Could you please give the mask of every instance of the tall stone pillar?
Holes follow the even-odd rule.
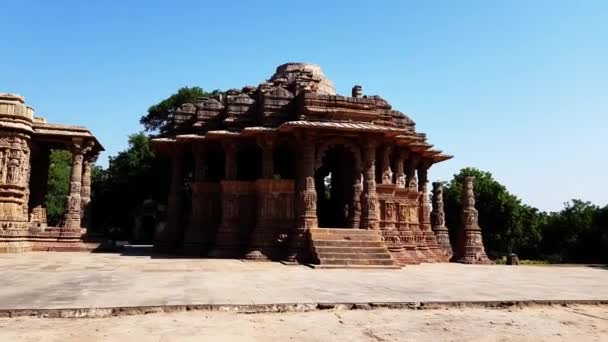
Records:
[[[47,224],[46,201],[49,168],[50,162],[50,150],[47,146],[33,145],[32,148],[32,164],[30,182],[30,196],[29,200],[30,214],[30,221],[43,229]]]
[[[84,157],[83,166],[82,178],[81,201],[81,217],[82,221],[81,225],[85,228],[91,229],[91,182],[92,172],[96,159],[97,161],[98,154],[89,154]]]
[[[262,179],[272,179],[274,172],[274,150],[273,145],[274,141],[269,138],[261,139],[257,142],[262,151]]]
[[[361,195],[363,190],[361,168],[360,167],[356,167],[352,170],[353,174],[353,196],[351,204],[349,208],[349,215],[348,224],[350,228],[356,229],[360,228],[361,214]]]
[[[294,261],[303,257],[304,239],[307,230],[318,227],[317,214],[317,196],[314,177],[315,171],[315,141],[314,137],[306,135],[300,138],[300,154],[296,190],[296,222],[295,229],[291,235],[291,239],[289,248],[286,259],[289,261]]]
[[[236,157],[237,151],[237,146],[235,142],[228,141],[223,144],[225,155],[225,180],[236,180],[237,176],[237,161]]]
[[[418,171],[419,193],[419,218],[420,222],[419,227],[422,232],[426,245],[428,248],[429,253],[427,253],[429,262],[440,261],[441,259],[441,252],[436,240],[434,232],[432,231],[431,222],[431,210],[428,173],[429,163],[424,162],[419,165]]]
[[[272,178],[274,174],[274,152],[273,145],[274,141],[268,136],[260,138],[257,142],[262,152],[262,178],[256,182],[256,223],[251,234],[248,249],[245,258],[251,260],[266,260],[270,257],[267,252],[268,239],[271,235],[272,227],[270,227],[273,218],[268,213],[274,211],[274,204],[272,198]]]
[[[408,225],[413,236],[415,247],[410,253],[417,262],[427,262],[429,257],[429,253],[424,234],[420,227],[420,212],[419,189],[418,180],[416,176],[416,170],[420,162],[420,156],[416,154],[410,154],[406,164],[407,164],[406,171],[406,188],[410,194],[416,198],[417,200],[414,206],[409,207],[408,220]]]
[[[432,229],[435,234],[437,242],[442,251],[442,261],[449,261],[453,254],[449,236],[449,231],[445,224],[445,218],[443,196],[443,185],[439,182],[433,182],[433,196],[431,218]]]
[[[81,196],[82,186],[83,166],[84,156],[90,147],[86,145],[85,146],[81,140],[74,140],[72,148],[72,163],[70,183],[70,190],[67,201],[67,207],[64,216],[64,225],[63,230],[72,231],[76,231],[81,229],[81,218],[82,198]]]
[[[364,151],[363,184],[362,205],[361,228],[366,229],[379,229],[379,220],[378,197],[376,192],[375,171],[376,147],[377,145],[375,141],[371,140],[367,140],[364,144]]]
[[[457,243],[457,247],[455,252],[454,261],[467,264],[491,264],[492,262],[487,256],[484,248],[481,229],[478,223],[478,213],[475,207],[475,202],[473,186],[474,177],[465,177],[462,192],[462,208],[461,217],[462,229]]]
[[[171,170],[171,179],[168,199],[167,216],[167,222],[165,228],[158,234],[156,246],[157,248],[163,251],[169,251],[175,249],[179,242],[180,238],[179,234],[182,208],[183,162],[183,152],[182,148],[179,144],[175,143],[172,147]]]
[[[206,152],[202,143],[195,142],[192,146],[194,164],[193,181],[191,185],[191,214],[187,229],[184,235],[184,253],[188,255],[201,255],[205,252],[203,245],[210,241],[205,241],[205,237],[209,237],[204,230],[205,200],[202,196],[206,195],[202,192],[202,187],[205,177],[205,166]]]

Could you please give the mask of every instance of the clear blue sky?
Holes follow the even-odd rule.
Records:
[[[197,85],[210,90],[257,84],[270,76],[277,65],[291,60],[319,63],[340,92],[348,95],[353,84],[363,84],[365,94],[380,94],[400,110],[411,116],[437,147],[455,155],[454,159],[431,168],[431,178],[447,180],[462,167],[473,166],[492,172],[496,178],[527,203],[545,210],[558,210],[568,199],[581,198],[603,205],[608,203],[608,188],[605,175],[608,164],[608,1],[270,1],[140,1],[20,1],[3,1],[0,25],[0,91],[21,93],[50,122],[87,125],[108,149],[100,163],[107,166],[107,157],[126,147],[126,136],[140,130],[138,119],[149,107],[182,86]]]

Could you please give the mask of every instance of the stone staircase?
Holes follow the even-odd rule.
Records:
[[[315,264],[314,267],[329,268],[400,268],[392,257],[380,235],[377,231],[360,229],[324,228],[318,228],[309,230],[312,256]]]

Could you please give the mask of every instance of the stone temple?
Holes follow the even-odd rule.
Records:
[[[317,65],[301,63],[290,63],[279,66],[269,80],[258,85],[229,90],[223,94],[182,105],[175,113],[172,129],[152,140],[158,155],[171,160],[171,176],[166,225],[157,232],[156,243],[158,249],[199,256],[295,261],[328,266],[395,266],[425,262],[448,261],[453,254],[443,218],[443,202],[430,203],[428,171],[432,165],[453,158],[429,144],[425,134],[416,131],[414,121],[379,96],[364,95],[362,86],[354,85],[351,96],[337,95],[334,86]],[[440,184],[434,190],[440,193]]]
[[[90,215],[88,215],[91,198],[91,177],[92,167],[98,154],[103,148],[92,134],[85,127],[60,125],[47,123],[44,118],[34,116],[34,109],[26,105],[23,97],[12,94],[0,93],[0,253],[32,251],[56,251],[89,250],[98,245],[83,242]],[[69,193],[63,224],[59,227],[48,227],[46,216],[46,198],[50,149],[63,149],[71,151],[73,156]]]
[[[445,226],[442,183],[433,183],[433,201],[431,205],[428,171],[432,165],[453,158],[429,144],[425,134],[416,131],[414,122],[379,96],[364,95],[362,86],[354,85],[351,96],[337,95],[333,84],[316,64],[289,63],[279,66],[269,80],[256,86],[247,86],[182,105],[173,113],[171,127],[151,140],[158,157],[171,160],[167,213],[157,217],[154,245],[158,251],[196,256],[309,263],[323,267],[396,267],[424,262],[456,261],[466,263],[491,263],[485,253],[474,200],[472,179],[468,178],[463,189],[462,230],[453,249]],[[0,94],[0,252],[93,250],[98,247],[85,232],[90,225],[91,179],[92,166],[103,147],[85,127],[50,124],[36,116],[20,95]],[[47,226],[46,199],[50,150],[65,149],[72,152],[71,179],[63,223],[58,227]]]

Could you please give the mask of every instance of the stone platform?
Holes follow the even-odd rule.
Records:
[[[243,305],[251,307],[269,305],[299,305],[317,307],[339,303],[385,303],[406,306],[410,303],[489,303],[534,301],[541,302],[608,302],[608,269],[604,267],[515,266],[443,264],[424,264],[405,267],[399,270],[359,269],[314,269],[301,265],[290,266],[279,263],[230,260],[167,258],[162,256],[146,255],[146,250],[132,250],[125,254],[31,252],[19,254],[0,254],[2,278],[0,285],[0,311],[5,313],[19,309],[42,310],[52,309],[130,308],[198,305],[202,308],[225,305]]]

